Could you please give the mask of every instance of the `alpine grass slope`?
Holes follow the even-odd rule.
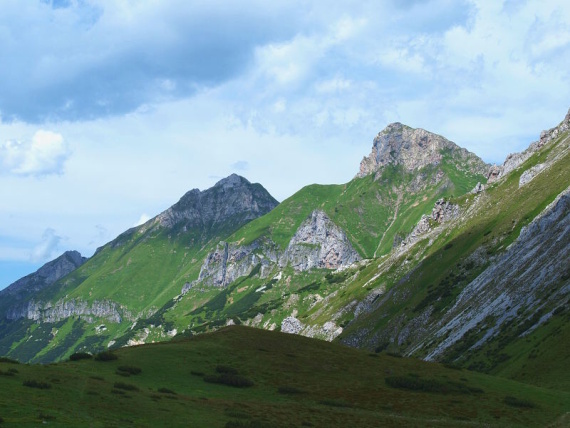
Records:
[[[546,132],[523,153],[510,155],[502,166],[491,166],[439,135],[393,123],[375,137],[371,154],[363,160],[356,178],[343,185],[309,185],[279,204],[259,185],[234,175],[203,192],[192,190],[170,209],[141,226],[123,233],[70,273],[30,292],[15,294],[13,285],[1,293],[0,353],[23,361],[44,362],[64,359],[77,352],[94,352],[213,331],[225,325],[240,324],[335,341],[371,351],[397,353],[475,370],[570,392],[570,378],[564,364],[570,357],[568,294],[570,290],[568,205],[570,196],[569,114],[560,125]]]

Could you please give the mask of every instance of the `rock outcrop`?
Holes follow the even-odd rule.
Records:
[[[240,245],[237,243],[220,242],[214,251],[209,254],[204,261],[198,278],[196,283],[201,283],[207,286],[224,287],[236,280],[238,278],[250,274],[257,265],[260,265],[260,276],[265,278],[273,266],[276,265],[278,258],[277,248],[275,244],[269,240],[259,239],[248,245]],[[192,285],[182,289],[183,294],[192,287]]]
[[[501,331],[501,327],[508,322],[523,323],[545,307],[555,307],[568,304],[568,296],[570,292],[570,281],[568,273],[568,261],[570,257],[570,186],[562,193],[537,217],[526,227],[522,229],[516,241],[480,275],[463,289],[455,304],[438,323],[439,327],[435,335],[440,343],[427,357],[428,361],[435,359],[463,337],[468,331],[485,325],[484,320],[488,317],[494,320],[493,324],[486,329],[477,343],[472,346],[477,347]],[[534,324],[529,323],[521,334],[548,319],[551,313],[547,312],[537,319]],[[524,318],[519,317],[521,313],[527,314]]]
[[[520,166],[522,164],[540,149],[552,141],[556,139],[563,133],[570,130],[570,108],[563,121],[556,127],[541,132],[539,140],[532,143],[530,145],[526,150],[520,153],[513,153],[508,155],[503,164],[499,166],[495,165],[492,166],[487,173],[488,182],[491,183],[498,180]]]
[[[423,215],[420,220],[409,235],[400,243],[400,250],[401,250],[418,241],[419,238],[432,230],[432,223],[443,223],[449,221],[458,217],[459,213],[459,207],[442,198],[442,199],[437,200],[430,216],[426,215]]]
[[[485,174],[488,170],[488,166],[480,158],[441,136],[434,134],[422,129],[414,129],[399,123],[392,123],[379,133],[374,140],[371,154],[362,160],[358,177],[363,177],[373,173],[384,166],[389,165],[401,165],[408,171],[418,170],[428,165],[436,165],[442,162],[445,151],[454,158],[458,167],[474,173]]]
[[[451,203],[442,198],[442,199],[437,200],[432,211],[431,218],[438,223],[442,223],[450,220],[457,217],[459,213],[459,209],[458,206]]]
[[[38,321],[52,323],[74,316],[81,316],[88,322],[92,322],[93,318],[104,318],[110,322],[119,323],[124,319],[129,320],[134,320],[133,315],[118,304],[109,300],[97,301],[89,303],[79,299],[75,299],[65,300],[61,299],[55,303],[36,302],[32,300],[18,306],[11,307],[6,314],[7,320],[16,320],[22,318]]]
[[[297,271],[304,271],[315,268],[337,269],[351,264],[361,259],[359,255],[354,249],[343,231],[321,210],[315,210],[300,226],[291,240],[280,261],[281,266],[289,265]]]

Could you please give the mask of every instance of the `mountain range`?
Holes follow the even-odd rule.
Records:
[[[503,165],[490,165],[444,137],[398,123],[390,124],[374,138],[371,153],[363,159],[353,180],[343,185],[308,185],[279,204],[261,185],[234,174],[206,190],[190,190],[173,206],[142,225],[127,230],[86,259],[76,252],[68,252],[0,292],[0,354],[21,361],[43,363],[63,360],[78,352],[95,353],[133,345],[191,337],[237,324],[333,341],[375,353],[385,352],[445,363],[556,390],[570,391],[570,378],[564,364],[570,359],[570,263],[570,193],[570,111],[559,125],[545,132],[523,152],[509,155]]]

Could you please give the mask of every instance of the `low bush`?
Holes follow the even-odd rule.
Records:
[[[121,382],[115,382],[114,384],[114,388],[122,390],[131,391],[138,391],[139,389],[138,387],[134,385]]]
[[[250,387],[254,385],[253,381],[243,376],[234,374],[223,373],[219,375],[210,375],[204,376],[203,381],[210,383],[216,383],[238,388],[243,388]]]
[[[0,363],[21,364],[20,363],[20,362],[14,359],[7,357],[0,357]]]
[[[304,392],[304,391],[296,387],[285,385],[283,386],[279,386],[278,389],[278,393],[283,394],[299,394]]]
[[[95,355],[94,359],[97,361],[105,362],[117,360],[118,356],[112,352],[110,351],[105,351]]]
[[[118,372],[127,373],[125,374],[132,375],[136,375],[141,373],[143,371],[140,368],[132,366],[119,366],[117,369]]]
[[[524,399],[520,399],[512,396],[506,396],[503,401],[506,404],[513,407],[524,408],[535,408],[536,404],[533,402],[529,400]]]
[[[321,404],[332,407],[346,408],[350,408],[354,406],[350,403],[346,402],[345,400],[331,399],[326,399],[318,402]]]
[[[76,361],[88,359],[92,359],[93,357],[90,353],[84,352],[79,352],[72,354],[69,358],[70,361]]]
[[[191,375],[195,376],[202,377],[206,374],[203,372],[193,370],[189,373],[191,373]]]
[[[50,389],[52,385],[46,382],[34,380],[28,380],[23,382],[23,386],[39,389]]]
[[[446,393],[465,394],[479,394],[484,392],[481,388],[471,387],[458,382],[448,381],[442,381],[435,379],[423,379],[418,376],[390,376],[385,379],[386,384],[391,387],[396,388],[422,392],[448,394]]]
[[[167,388],[162,387],[157,390],[157,391],[161,393],[167,394],[176,395],[176,392],[172,390]]]
[[[7,371],[0,370],[0,376],[15,376],[15,372],[9,370]]]

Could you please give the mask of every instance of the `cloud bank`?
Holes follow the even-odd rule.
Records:
[[[2,167],[1,171],[5,174],[12,174],[20,176],[33,176],[37,177],[63,173],[64,165],[71,153],[61,134],[48,131],[40,130],[35,133],[30,142],[12,141],[8,141],[0,145],[0,164]]]

